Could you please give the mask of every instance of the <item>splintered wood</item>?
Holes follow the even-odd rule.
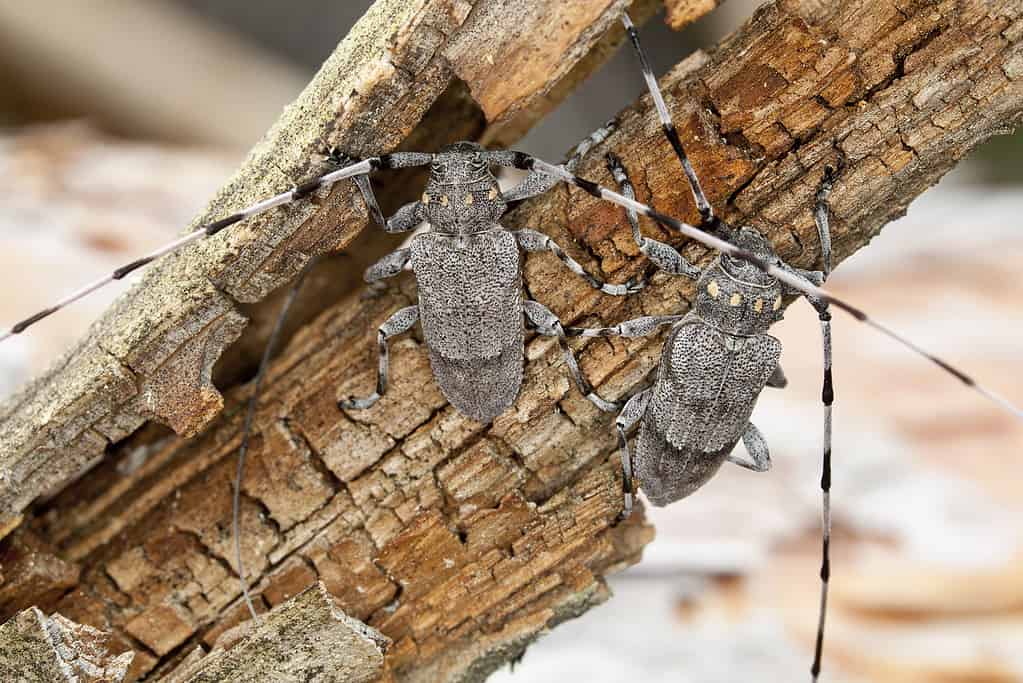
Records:
[[[258,623],[249,622],[234,632],[224,634],[223,642],[207,654],[197,647],[163,680],[167,683],[223,683],[249,681],[273,681],[281,683],[368,683],[381,680],[384,673],[384,650],[390,641],[381,634],[344,614],[321,582],[265,614]]]
[[[53,365],[50,371],[0,407],[0,529],[6,528],[33,499],[74,477],[104,452],[106,445],[120,441],[150,419],[163,423],[181,434],[194,435],[223,409],[222,396],[211,380],[213,367],[227,345],[238,339],[246,323],[238,304],[256,302],[294,277],[311,256],[348,247],[366,224],[366,210],[350,183],[342,183],[311,199],[246,222],[218,239],[196,245],[149,268],[143,282],[107,313],[89,336]],[[357,157],[390,151],[411,138],[434,149],[461,135],[475,140],[488,133],[479,106],[464,106],[460,92],[485,92],[502,101],[496,126],[513,129],[502,137],[513,141],[611,53],[606,44],[621,39],[621,33],[606,35],[624,6],[622,0],[576,0],[565,7],[560,25],[548,25],[543,18],[546,1],[508,2],[501,0],[379,0],[348,34],[315,77],[190,227],[205,224],[292,186],[316,170],[317,157],[333,145]],[[485,59],[512,56],[530,79],[493,81],[494,66]],[[496,55],[491,28],[500,20],[511,37]],[[532,50],[535,30],[553,40],[544,51]],[[654,0],[637,0],[633,9],[648,16]],[[269,330],[261,330],[249,346],[259,348]],[[400,202],[409,200],[407,174],[404,193],[395,192]],[[359,281],[348,274],[349,289]],[[581,59],[590,52],[600,59]]]
[[[96,629],[72,622],[58,614],[48,617],[37,608],[33,607],[15,615],[0,627],[0,668],[5,680],[20,683],[121,683],[125,678],[134,653],[129,651],[114,656],[109,653],[107,646],[108,635]]]
[[[274,608],[321,580],[346,614],[365,622],[391,640],[383,674],[403,681],[480,680],[552,626],[608,598],[603,575],[636,560],[653,533],[639,514],[622,526],[610,526],[621,506],[621,482],[612,422],[572,388],[555,340],[529,340],[524,388],[515,406],[487,427],[465,420],[446,404],[433,381],[425,351],[415,337],[393,342],[389,394],[369,411],[339,412],[337,398],[366,393],[375,380],[375,330],[395,309],[415,302],[414,284],[406,278],[390,288],[335,303],[296,335],[270,370],[257,413],[241,512],[244,561],[260,610]],[[41,492],[25,483],[63,481],[75,468],[38,476],[77,458],[84,461],[135,429],[144,414],[198,436],[187,441],[150,426],[120,444],[96,467],[23,523],[80,576],[54,607],[69,618],[111,632],[118,648],[136,651],[129,677],[168,672],[199,645],[215,649],[226,630],[249,617],[240,599],[230,529],[230,490],[248,386],[229,391],[222,411],[215,396],[194,388],[242,321],[231,301],[254,299],[295,272],[309,253],[345,245],[364,220],[361,203],[346,184],[320,199],[343,228],[331,234],[309,205],[293,207],[225,236],[160,269],[118,309],[127,326],[110,339],[104,326],[56,372],[23,394],[5,414],[3,449],[22,470],[4,460],[3,498],[14,516]],[[710,56],[695,54],[662,79],[667,102],[710,198],[720,212],[761,229],[788,263],[812,268],[818,256],[811,201],[825,165],[844,168],[830,200],[838,261],[862,246],[977,143],[1017,123],[1023,111],[1019,2],[806,2],[769,3]],[[390,33],[431,77],[420,81],[398,66],[396,47],[365,85],[339,107],[343,139],[363,154],[394,146],[450,78],[446,61],[429,56],[477,10],[456,2],[446,14],[427,1],[398,12],[392,21],[432,21],[428,44]],[[507,223],[544,229],[591,269],[620,282],[646,268],[620,210],[563,187],[522,205]],[[641,198],[666,213],[694,221],[692,198],[645,97],[618,117],[618,130],[580,163],[581,175],[610,184],[603,157],[612,150],[624,160]],[[528,291],[568,322],[612,323],[635,315],[683,312],[691,295],[691,283],[658,275],[644,293],[621,300],[596,293],[549,255],[536,255],[526,266]],[[604,396],[617,399],[638,386],[657,362],[660,339],[576,341],[583,369]],[[389,117],[358,103],[392,76],[406,80],[386,98],[403,117],[387,135],[368,136]],[[218,217],[246,199],[269,194],[269,177],[249,187],[244,173],[209,211]],[[309,140],[256,151],[251,169],[273,152],[289,170],[313,143]],[[26,417],[39,414],[39,401],[50,401],[56,426],[46,431]],[[714,255],[687,245],[684,254],[702,264]],[[34,602],[29,583],[6,575],[4,579],[26,587],[18,599]],[[194,387],[180,392],[159,377]],[[679,242],[650,224],[650,234]]]

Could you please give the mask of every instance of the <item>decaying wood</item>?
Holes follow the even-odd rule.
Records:
[[[665,0],[666,17],[665,21],[672,29],[678,31],[710,12],[723,2],[723,0]]]
[[[22,529],[8,537],[0,550],[0,618],[5,618],[16,612],[36,605],[49,613],[56,604],[66,593],[77,585],[80,577],[78,565],[59,556],[59,550],[28,529]]]
[[[406,279],[390,289],[339,303],[297,334],[272,369],[258,411],[242,510],[246,565],[262,608],[273,607],[321,580],[346,613],[369,624],[394,641],[385,658],[389,674],[403,681],[477,680],[518,653],[545,629],[607,598],[602,575],[637,558],[651,531],[638,517],[614,529],[609,525],[621,505],[612,424],[570,386],[556,344],[542,338],[528,342],[525,386],[515,407],[485,427],[461,418],[441,399],[417,339],[393,343],[391,392],[371,410],[344,415],[336,409],[336,398],[365,392],[373,383],[376,326],[398,307],[414,302],[414,285]],[[812,268],[819,254],[810,206],[825,164],[844,168],[831,198],[836,255],[840,261],[864,244],[976,144],[1017,124],[1023,111],[1023,8],[1018,0],[804,2],[769,3],[710,56],[698,54],[678,66],[661,81],[670,107],[712,202],[731,219],[748,221],[769,236],[786,262]],[[118,634],[122,647],[137,650],[132,675],[172,665],[196,644],[212,646],[224,631],[243,619],[229,535],[230,484],[247,386],[229,393],[227,408],[191,442],[144,431],[120,446],[109,458],[26,523],[81,569],[81,580],[56,606],[69,617]],[[519,208],[508,223],[541,229],[565,244],[578,243],[575,255],[619,282],[647,268],[632,242],[621,211],[563,187]],[[694,220],[691,196],[645,97],[618,117],[618,131],[579,165],[582,175],[609,183],[602,156],[613,149],[629,168],[640,196],[666,213]],[[641,314],[678,313],[688,306],[692,283],[658,275],[649,289],[625,300],[602,296],[565,273],[554,257],[536,256],[526,264],[528,290],[567,321],[615,321]],[[620,397],[639,384],[657,361],[659,339],[579,343],[583,369],[607,397]],[[251,254],[217,272],[218,289],[255,298],[272,278],[293,272],[299,239],[279,237],[280,246],[257,277]],[[230,316],[195,318],[176,340],[214,337]],[[78,395],[90,418],[101,421],[117,402]],[[327,200],[358,216],[362,210],[348,188],[337,188]],[[188,275],[183,257],[148,279],[157,284]],[[190,433],[217,412],[215,405],[175,424]],[[147,379],[141,393],[173,407],[168,390]],[[83,432],[100,446],[138,424],[125,420],[119,433]],[[204,342],[193,349],[192,369],[215,352]],[[194,257],[215,260],[229,245],[211,244]],[[136,375],[124,372],[121,388],[130,403]],[[706,262],[713,254],[689,245],[686,256]],[[224,241],[242,245],[252,235],[243,229]],[[24,396],[47,395],[46,379]],[[307,208],[282,212],[299,221]],[[146,299],[142,292],[120,310]]]
[[[88,626],[75,623],[58,614],[48,617],[37,608],[33,607],[16,614],[0,627],[0,670],[5,680],[15,683],[119,683],[124,680],[133,656],[130,651],[112,657],[107,648],[108,634]]]
[[[222,397],[209,378],[224,347],[238,337],[245,323],[237,304],[257,301],[293,277],[312,255],[347,247],[366,223],[365,209],[348,186],[338,186],[322,196],[250,222],[220,239],[201,244],[153,267],[140,286],[98,322],[89,336],[44,375],[0,407],[0,528],[11,528],[21,510],[39,495],[60,485],[95,460],[109,443],[118,442],[148,420],[163,422],[181,434],[194,434],[222,409]],[[551,104],[543,97],[566,81],[575,83],[600,62],[583,59],[629,3],[624,0],[573,0],[561,10],[562,23],[552,27],[545,18],[545,1],[511,2],[504,0],[379,0],[344,40],[296,102],[291,106],[192,226],[202,224],[286,188],[309,174],[316,155],[333,144],[361,157],[391,150],[411,135],[439,146],[460,132],[471,138],[485,135],[477,108],[435,106],[432,120],[420,121],[441,96],[460,83],[504,119],[496,123],[521,131]],[[515,27],[517,40],[495,43],[492,30],[498,20]],[[527,78],[499,81],[497,65],[512,60]],[[541,32],[549,41],[543,50],[532,50],[533,35]],[[637,9],[646,16],[653,2],[642,0]]]
[[[319,583],[271,610],[256,624],[250,621],[238,628],[239,633],[226,633],[214,650],[206,655],[199,647],[165,678],[166,683],[220,683],[250,681],[337,683],[366,683],[379,680],[384,674],[384,651],[389,643],[387,637],[342,613],[323,584]]]

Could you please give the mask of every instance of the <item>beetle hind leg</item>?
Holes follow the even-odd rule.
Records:
[[[742,438],[744,444],[751,457],[751,462],[731,454],[726,457],[728,461],[755,472],[765,472],[771,469],[771,460],[767,443],[763,435],[752,423],[748,423],[747,429]]]
[[[631,456],[628,445],[627,432],[633,426],[642,418],[652,396],[652,388],[648,388],[630,398],[616,419],[616,427],[619,439],[623,479],[623,485],[624,503],[622,512],[617,515],[614,526],[630,517],[633,509],[634,489]]]

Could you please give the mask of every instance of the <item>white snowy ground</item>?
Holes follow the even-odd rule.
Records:
[[[1023,474],[1023,428],[950,378],[848,317],[835,313],[836,381],[833,597],[823,681],[996,682],[1023,680],[1023,503],[1018,492]],[[561,627],[530,649],[513,674],[502,670],[492,680],[534,683],[565,680],[700,683],[807,680],[816,614],[819,516],[820,352],[815,314],[799,303],[774,331],[786,344],[782,360],[791,383],[785,391],[766,390],[753,417],[771,445],[775,469],[762,475],[727,466],[709,485],[685,502],[649,513],[659,531],[642,564],[612,579],[615,596],[605,605]],[[0,141],[0,320],[5,326],[176,234],[232,169],[230,159],[128,144],[114,148],[79,131],[55,128]],[[970,187],[947,179],[911,206],[909,214],[836,272],[829,286],[1018,403],[1023,405],[1023,317],[1020,266],[1023,261],[1023,192]],[[30,333],[0,345],[0,397],[42,368],[83,332],[117,292],[113,289],[46,320]]]

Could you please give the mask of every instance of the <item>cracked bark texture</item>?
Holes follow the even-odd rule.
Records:
[[[17,526],[22,510],[40,495],[58,488],[100,458],[108,445],[120,441],[151,419],[192,436],[221,411],[223,401],[211,375],[225,348],[241,335],[248,315],[258,322],[236,353],[217,366],[222,386],[245,373],[269,332],[265,311],[250,306],[290,280],[313,255],[348,248],[357,258],[336,259],[329,275],[317,277],[296,322],[309,318],[360,280],[362,264],[394,246],[394,238],[355,239],[366,223],[365,207],[348,184],[340,184],[311,199],[254,219],[218,239],[205,241],[153,265],[142,282],[95,324],[87,337],[55,363],[53,368],[0,406],[0,536]],[[547,3],[540,0],[379,0],[349,33],[306,88],[192,225],[199,226],[289,187],[313,172],[317,154],[335,145],[354,155],[367,156],[406,146],[430,150],[459,139],[516,138],[610,54],[609,46],[621,40],[617,19],[625,7],[646,18],[655,6],[652,0],[574,0],[557,4],[554,23]],[[385,180],[382,189],[387,207],[412,198],[422,176],[401,172]],[[494,64],[515,63],[517,79],[503,79]]]
[[[393,342],[391,392],[371,410],[343,415],[335,407],[337,397],[364,392],[373,382],[376,327],[397,308],[414,302],[414,283],[407,279],[390,288],[341,301],[298,332],[272,368],[258,410],[242,509],[245,561],[261,608],[273,608],[320,580],[346,612],[391,638],[384,675],[403,681],[476,680],[515,656],[542,631],[608,598],[602,575],[636,559],[652,532],[638,516],[623,526],[609,527],[621,504],[611,417],[599,413],[572,388],[555,342],[542,338],[528,340],[525,384],[516,406],[487,427],[466,420],[447,406],[433,382],[420,340],[406,337]],[[694,54],[661,79],[666,99],[711,201],[730,219],[756,225],[792,265],[813,268],[819,256],[810,205],[825,164],[844,166],[831,197],[836,262],[862,246],[978,143],[1017,124],[1023,112],[1023,1],[792,1],[769,3],[711,54]],[[38,509],[6,543],[15,556],[27,544],[74,569],[55,574],[71,586],[62,589],[4,574],[21,598],[112,633],[136,653],[131,675],[170,673],[198,643],[208,648],[243,618],[230,543],[230,485],[247,386],[228,392],[225,408],[196,439],[184,440],[152,426],[133,435],[70,489]],[[561,187],[520,207],[507,222],[548,232],[594,270],[621,282],[648,267],[635,248],[621,210]],[[632,174],[640,198],[666,213],[695,220],[691,197],[646,97],[618,117],[618,130],[579,165],[581,175],[608,183],[602,155],[613,149]],[[528,290],[567,321],[611,323],[634,315],[684,312],[692,293],[689,281],[657,275],[644,293],[624,300],[601,295],[565,273],[555,257],[530,256],[526,268]],[[660,339],[578,341],[582,367],[604,395],[618,398],[640,384],[657,362]],[[235,263],[226,271],[232,280],[249,286],[261,280]],[[714,255],[692,244],[683,251],[703,264]],[[197,321],[180,338],[193,338],[216,323]],[[350,212],[362,211],[346,187],[338,190]],[[648,234],[673,239],[647,223]]]

